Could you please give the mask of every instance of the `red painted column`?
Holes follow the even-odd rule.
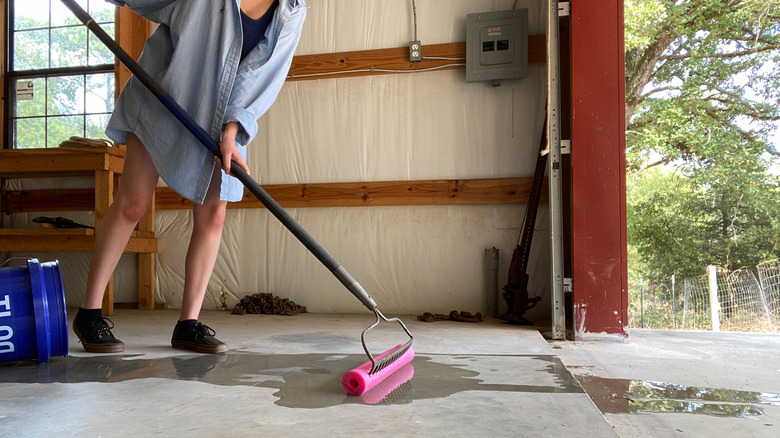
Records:
[[[627,251],[625,165],[625,88],[623,0],[573,0],[571,5],[572,61],[572,232],[574,307],[575,336],[599,333],[627,336]]]

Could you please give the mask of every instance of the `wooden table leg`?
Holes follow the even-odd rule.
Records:
[[[138,253],[138,309],[153,310],[155,307],[155,254],[151,253]],[[150,205],[138,225],[138,229],[140,233],[145,234],[151,233],[153,235],[155,231],[155,201],[153,197]]]

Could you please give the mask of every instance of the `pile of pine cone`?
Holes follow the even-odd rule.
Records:
[[[297,304],[287,298],[281,298],[269,293],[257,293],[259,294],[248,295],[241,299],[239,303],[234,307],[231,313],[235,315],[252,314],[285,315],[292,316],[307,312],[306,307]]]

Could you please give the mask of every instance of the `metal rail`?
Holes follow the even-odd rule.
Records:
[[[552,339],[559,340],[565,339],[565,306],[563,286],[563,238],[562,197],[560,129],[560,113],[561,99],[560,94],[559,25],[558,0],[548,0],[547,42],[547,53],[548,103],[547,126],[549,146],[548,168],[549,188],[550,234],[551,288],[552,316]]]

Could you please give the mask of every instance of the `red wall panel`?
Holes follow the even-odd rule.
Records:
[[[623,0],[575,0],[571,4],[572,86],[572,237],[575,335],[579,337],[588,333],[602,333],[626,336],[627,316],[627,255],[625,177],[625,92]]]

